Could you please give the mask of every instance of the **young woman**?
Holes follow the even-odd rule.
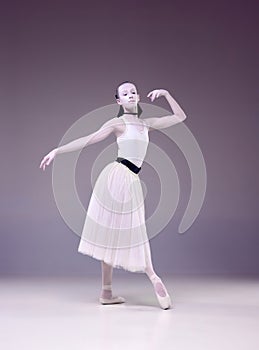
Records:
[[[138,173],[144,160],[149,141],[148,133],[153,130],[169,127],[182,121],[187,117],[183,111],[167,90],[157,89],[149,92],[147,96],[153,102],[155,98],[164,96],[168,102],[174,114],[169,116],[140,119],[141,109],[138,103],[140,98],[135,84],[126,80],[117,87],[115,96],[120,109],[118,115],[104,123],[100,129],[90,135],[80,138],[65,145],[54,149],[42,159],[40,166],[44,171],[57,154],[81,149],[90,144],[96,143],[104,139],[113,132],[116,136],[118,147],[118,158],[111,162],[102,170],[97,179],[89,203],[78,251],[101,261],[102,273],[102,289],[99,301],[103,304],[111,304],[124,303],[125,299],[120,296],[113,296],[112,291],[112,278],[113,268],[122,268],[128,271],[145,273],[152,283],[158,301],[162,309],[168,309],[173,306],[170,297],[161,279],[154,270],[152,262],[150,246],[145,224],[144,198]]]

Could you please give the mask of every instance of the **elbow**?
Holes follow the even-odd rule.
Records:
[[[182,122],[186,119],[186,115],[184,114],[175,114],[173,115],[177,118],[177,122]]]
[[[188,117],[184,114],[183,114],[179,116],[178,116],[181,122],[182,122]]]

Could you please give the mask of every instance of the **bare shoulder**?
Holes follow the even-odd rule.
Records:
[[[124,123],[121,119],[117,117],[113,117],[104,123],[101,128],[108,128],[113,132],[116,134],[124,130]]]
[[[155,123],[158,119],[157,117],[151,117],[147,118],[144,118],[142,119],[148,128],[149,130],[150,131],[157,129],[154,127]]]

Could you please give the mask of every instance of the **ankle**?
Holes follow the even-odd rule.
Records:
[[[101,293],[101,298],[107,299],[111,299],[112,297],[112,291],[106,290],[102,290]]]
[[[101,296],[102,298],[107,299],[111,299],[112,297],[112,286],[110,285],[103,285],[102,287]]]
[[[153,275],[149,275],[150,282],[151,281],[154,285],[154,283],[162,281],[161,280],[161,278],[155,273],[151,274]]]

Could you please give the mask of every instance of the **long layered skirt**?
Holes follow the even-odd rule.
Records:
[[[151,263],[151,254],[148,236],[146,231],[144,197],[139,175],[133,172],[123,164],[113,161],[104,167],[97,179],[90,199],[81,238],[77,251],[103,261],[112,266],[134,272],[145,272],[145,268]]]

